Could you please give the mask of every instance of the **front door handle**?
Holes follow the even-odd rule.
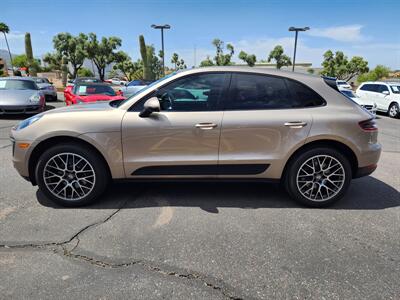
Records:
[[[213,123],[199,123],[195,125],[195,127],[203,130],[209,130],[217,127],[217,124]]]
[[[300,121],[296,121],[294,122],[288,122],[284,123],[284,127],[285,126],[292,128],[301,128],[307,125],[307,123],[305,122]]]

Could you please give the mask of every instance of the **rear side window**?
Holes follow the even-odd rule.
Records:
[[[224,108],[228,110],[247,110],[280,109],[299,108],[323,105],[325,102],[316,92],[304,85],[296,81],[279,77],[264,75],[240,74],[234,74],[232,78],[232,82],[228,101]]]
[[[292,107],[300,108],[307,107],[311,107],[324,105],[325,103],[324,99],[318,94],[310,88],[299,82],[290,79],[286,79],[287,85],[292,95],[293,102]]]
[[[291,108],[292,106],[290,95],[283,78],[262,75],[240,74],[234,74],[232,78],[231,89],[230,88],[229,98],[225,106],[225,109],[230,110],[251,110],[258,109]]]

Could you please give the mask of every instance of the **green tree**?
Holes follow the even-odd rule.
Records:
[[[284,66],[288,66],[292,65],[291,59],[286,55],[284,54],[284,50],[282,46],[281,45],[277,45],[269,54],[268,58],[268,62],[271,62],[271,60],[275,60],[277,69],[281,69]]]
[[[94,77],[94,75],[92,71],[90,69],[82,67],[82,68],[79,69],[77,75],[79,77]]]
[[[71,78],[76,78],[78,70],[82,67],[84,60],[87,56],[87,53],[85,49],[87,40],[88,39],[85,34],[81,33],[77,36],[73,36],[69,33],[58,33],[53,39],[53,43],[54,47],[58,53],[59,56],[65,56],[71,66],[73,70],[70,74]]]
[[[389,76],[390,69],[382,65],[377,65],[375,68],[367,73],[361,74],[358,76],[357,81],[360,83],[367,81],[376,81],[385,78]]]
[[[253,67],[255,65],[256,61],[256,56],[254,54],[250,55],[243,51],[242,50],[239,54],[239,59],[240,59],[247,63],[248,66]]]
[[[208,57],[204,60],[200,62],[200,67],[204,67],[213,66],[214,64],[212,60],[211,60],[209,56],[206,56]]]
[[[25,51],[28,62],[28,67],[27,71],[30,75],[35,76],[37,76],[37,70],[38,72],[37,65],[34,61],[33,52],[32,48],[31,37],[30,33],[27,32],[25,35]]]
[[[172,63],[174,64],[174,68],[176,71],[177,67],[177,63],[179,62],[179,55],[177,53],[173,53],[171,61],[171,63]]]
[[[18,55],[14,56],[13,60],[13,64],[15,67],[22,68],[28,68],[29,65],[28,60],[26,54],[20,54],[22,55]]]
[[[226,49],[230,52],[226,54],[224,54],[224,42],[217,38],[212,41],[212,43],[216,49],[216,54],[214,58],[214,61],[216,65],[221,66],[231,65],[231,59],[234,53],[234,49],[233,45],[229,44],[226,45]]]
[[[124,51],[120,51],[116,53],[116,62],[114,66],[113,67],[114,70],[118,70],[122,72],[125,77],[130,81],[134,79],[142,69],[142,65],[141,62],[133,62],[127,53],[123,52]]]
[[[333,53],[330,49],[323,54],[324,59],[322,63],[323,69],[320,73],[325,76],[335,77],[339,79],[348,81],[355,76],[364,73],[368,72],[368,62],[359,56],[355,56],[349,61],[346,55],[342,51],[338,51]]]
[[[314,74],[315,72],[316,71],[312,68],[308,68],[310,69],[307,69],[307,72],[310,74]]]
[[[104,37],[99,41],[95,33],[89,33],[88,38],[86,45],[86,49],[88,58],[92,59],[97,68],[99,75],[100,79],[104,81],[105,74],[105,70],[106,66],[110,64],[116,60],[116,53],[113,51],[121,46],[121,39],[113,36],[108,38]]]
[[[62,60],[62,56],[60,53],[56,52],[52,53],[46,53],[43,58],[43,61],[48,65],[51,70],[61,70],[62,66],[61,62]]]
[[[5,23],[1,22],[0,23],[0,33],[1,31],[4,35],[4,36],[6,43],[9,54],[10,60],[11,68],[13,71],[14,74],[13,64],[12,60],[13,61],[11,53],[6,34],[8,34],[10,30],[8,26]]]

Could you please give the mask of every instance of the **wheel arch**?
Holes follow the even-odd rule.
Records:
[[[327,147],[332,148],[340,152],[348,158],[352,169],[352,177],[356,174],[358,167],[358,160],[356,155],[352,149],[344,143],[334,140],[326,139],[321,140],[311,141],[303,145],[294,151],[289,158],[286,163],[282,175],[282,179],[285,179],[287,170],[291,163],[295,160],[298,155],[310,149],[317,147]]]
[[[88,142],[78,137],[68,136],[57,136],[55,137],[51,137],[42,141],[35,147],[30,155],[28,165],[29,179],[33,185],[37,185],[35,174],[35,168],[40,157],[42,153],[51,147],[62,143],[79,144],[84,146],[94,151],[98,155],[105,165],[109,176],[111,176],[111,171],[107,161],[104,156],[95,146]]]

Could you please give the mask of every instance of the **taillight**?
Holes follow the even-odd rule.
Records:
[[[369,120],[362,121],[358,123],[362,130],[369,132],[377,131],[378,129],[377,125],[374,119],[367,119]]]

